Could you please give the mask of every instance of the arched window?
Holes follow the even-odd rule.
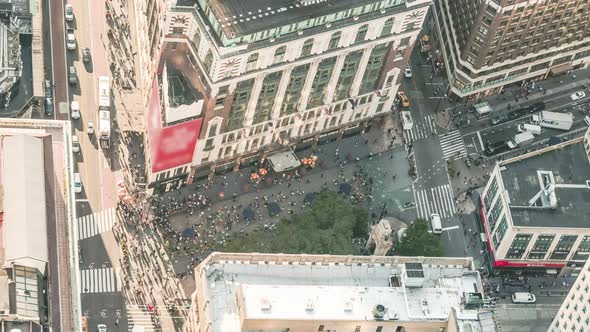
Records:
[[[329,44],[328,49],[333,49],[338,47],[339,45],[340,40],[341,36],[341,32],[336,32],[331,36]]]
[[[359,28],[355,39],[355,43],[361,42],[365,40],[367,33],[368,29],[368,25],[365,24]]]
[[[246,65],[246,71],[250,71],[255,69],[257,65],[258,59],[258,53],[253,53],[248,57]]]
[[[384,25],[381,32],[380,37],[386,36],[390,34],[393,26],[394,20],[394,18],[389,18],[384,24]]]
[[[313,38],[306,40],[305,43],[304,42],[301,53],[301,57],[304,57],[310,55],[311,53],[314,42],[314,39]]]
[[[213,60],[213,56],[211,50],[208,50],[207,54],[204,61],[203,65],[205,68],[208,73],[210,71]]]
[[[201,34],[199,30],[197,28],[197,30],[193,36],[193,40],[192,41],[194,46],[198,54],[198,50],[200,46],[201,38]]]
[[[277,48],[275,52],[273,60],[273,64],[275,64],[279,63],[283,61],[286,50],[286,46],[282,46],[278,48]]]

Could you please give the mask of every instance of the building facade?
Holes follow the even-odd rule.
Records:
[[[496,268],[535,271],[550,273],[576,273],[587,259],[590,253],[590,227],[587,222],[590,208],[587,202],[590,201],[590,129],[585,136],[529,153],[498,163],[490,174],[490,178],[480,198],[480,216],[487,236],[488,248]]]
[[[232,253],[213,253],[195,268],[196,290],[192,295],[191,312],[183,331],[199,332],[286,331],[298,332],[321,331],[431,332],[450,331],[485,331],[495,331],[491,313],[482,310],[483,298],[481,279],[470,258],[442,258],[375,256],[290,255],[279,254]]]
[[[590,330],[590,260],[588,260],[581,270],[575,282],[572,286],[568,294],[560,308],[556,316],[549,327],[548,332],[575,331],[586,331]]]
[[[433,15],[437,29],[438,45],[439,50],[435,56],[444,66],[450,85],[450,92],[459,97],[477,98],[500,92],[505,85],[546,78],[549,75],[556,75],[576,69],[588,67],[590,60],[590,8],[587,0],[563,0],[541,1],[509,0],[478,1],[466,0],[434,0]]]
[[[198,0],[193,6],[175,6],[169,10],[159,69],[172,66],[186,77],[204,101],[185,119],[202,118],[202,124],[190,164],[179,164],[171,169],[150,171],[150,182],[159,187],[177,173],[176,169],[188,170],[184,181],[207,177],[213,172],[226,172],[260,160],[273,151],[284,149],[299,149],[344,135],[360,132],[370,125],[370,120],[385,114],[392,108],[403,69],[419,34],[430,4],[429,0],[373,0],[360,3],[353,1],[296,1],[286,0],[273,2],[271,7],[259,8],[253,4],[243,5],[237,1]],[[164,117],[161,126],[170,126]]]

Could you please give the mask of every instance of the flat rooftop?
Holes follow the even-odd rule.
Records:
[[[281,26],[285,26],[298,22],[342,11],[364,5],[368,5],[382,0],[365,0],[361,1],[355,0],[249,0],[207,0],[209,6],[228,37],[234,35],[237,37]]]
[[[558,148],[522,160],[503,165],[500,168],[505,189],[509,198],[512,221],[515,226],[545,227],[590,228],[590,186],[590,165],[584,149],[582,141]],[[552,208],[551,200],[556,203]],[[555,194],[551,198],[550,192]]]
[[[283,257],[289,255],[260,255],[272,257],[279,261],[260,262],[229,260],[206,260],[206,296],[209,301],[207,309],[209,318],[213,325],[211,331],[240,332],[241,328],[236,299],[241,298],[244,319],[293,320],[331,320],[362,321],[375,319],[373,314],[376,306],[381,305],[387,309],[383,320],[396,319],[403,321],[447,321],[451,310],[461,309],[465,293],[481,293],[481,283],[478,272],[471,269],[471,259],[420,258],[378,257],[391,262],[383,264],[353,263],[344,260],[340,263],[314,263],[305,261],[306,257],[344,257],[349,259],[354,256],[296,256],[302,260],[287,262]],[[362,257],[367,263],[371,257]]]

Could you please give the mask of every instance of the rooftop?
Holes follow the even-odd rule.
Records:
[[[209,6],[221,25],[227,36],[238,36],[247,35],[256,32],[287,25],[302,21],[307,20],[348,9],[382,1],[380,0],[263,0],[207,0]]]
[[[590,228],[590,203],[590,167],[582,141],[560,147],[555,148],[540,154],[506,164],[501,164],[500,169],[504,185],[509,201],[513,224],[517,226],[578,228]]]
[[[467,310],[463,305],[466,293],[476,293],[480,299],[481,285],[478,272],[473,270],[471,259],[466,258],[368,257],[339,256],[277,255],[260,254],[265,261],[251,262],[252,254],[242,254],[244,260],[226,260],[213,254],[200,267],[206,266],[206,295],[209,302],[207,313],[213,325],[212,331],[236,332],[241,331],[241,323],[235,299],[242,302],[243,319],[294,320],[331,320],[362,321],[376,319],[375,308],[380,305],[385,308],[383,320],[420,321],[447,321],[451,310],[458,309],[470,317],[477,317],[477,310]],[[380,258],[380,263],[371,264],[371,259]],[[236,258],[241,254],[228,254]]]
[[[18,80],[21,74],[21,63],[20,56],[21,50],[19,40],[19,34],[11,29],[1,22],[0,23],[0,95],[8,92]]]

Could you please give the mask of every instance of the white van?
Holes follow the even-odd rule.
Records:
[[[536,298],[534,294],[526,292],[514,292],[512,296],[512,302],[515,303],[534,303],[536,302]]]
[[[74,176],[74,192],[77,193],[81,193],[82,191],[82,184],[81,180],[80,175],[79,173],[75,173]]]
[[[440,216],[436,213],[432,213],[434,214],[431,214],[431,221],[432,233],[437,234],[441,234],[442,232],[442,225]]]
[[[529,132],[535,135],[540,135],[541,133],[541,126],[537,125],[530,124],[526,123],[523,123],[518,125],[517,130],[522,133],[525,132]]]

